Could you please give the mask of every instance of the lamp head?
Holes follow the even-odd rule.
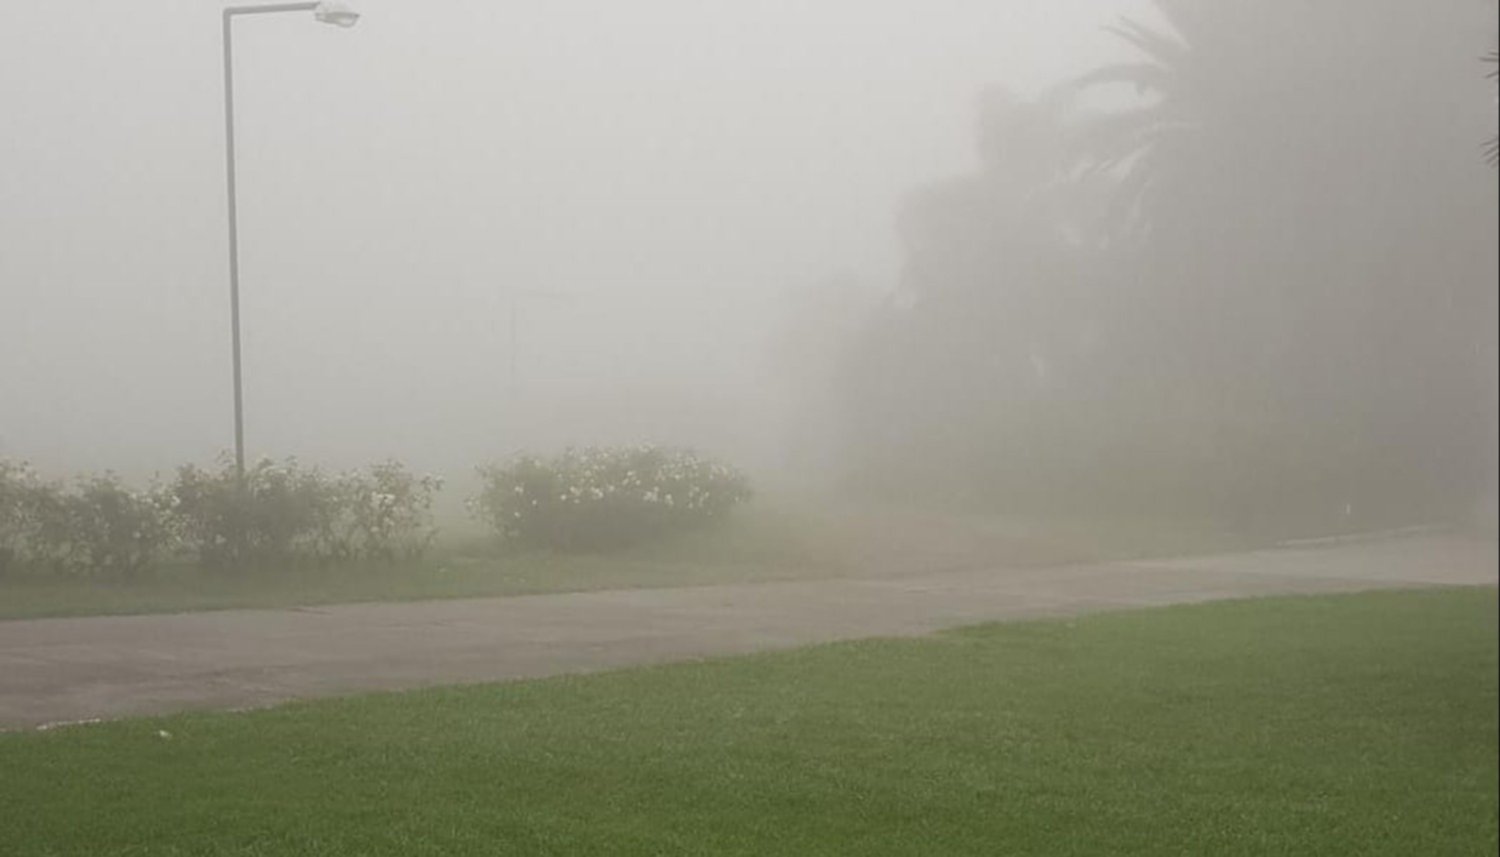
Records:
[[[314,10],[315,17],[318,21],[346,28],[354,26],[360,15],[344,3],[331,0],[325,0],[318,3]]]

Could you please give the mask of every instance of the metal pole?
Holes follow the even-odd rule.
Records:
[[[243,419],[243,400],[239,290],[236,175],[233,92],[232,20],[237,15],[315,10],[318,5],[315,1],[226,8],[222,11],[225,103],[227,199],[228,217],[228,251],[230,290],[235,454],[236,477],[242,482],[245,468]]]
[[[224,16],[248,14],[257,14],[287,12],[314,11],[319,6],[319,2],[294,2],[246,6],[228,7],[224,9]]]
[[[237,219],[233,86],[232,24],[234,11],[226,8],[223,13],[223,51],[224,63],[228,236],[232,353],[235,461],[237,478],[242,482],[244,475],[243,401],[242,388]]]

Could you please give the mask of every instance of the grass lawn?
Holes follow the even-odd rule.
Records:
[[[753,506],[708,530],[609,554],[570,554],[503,551],[473,526],[451,525],[430,556],[420,561],[211,573],[178,563],[126,584],[54,576],[0,577],[0,620],[55,616],[189,611],[231,608],[495,596],[617,588],[681,586],[890,573],[918,573],[944,567],[1057,563],[1244,547],[1249,542],[1199,526],[1169,525],[1154,521],[1027,521],[979,517],[919,516],[903,512],[834,513],[794,506]]]
[[[954,855],[1043,854],[1494,855],[1497,843],[1497,605],[1493,588],[1246,601],[976,628],[921,639],[848,643],[768,655],[576,677],[306,703],[253,713],[193,715],[0,736],[0,854],[443,855]]]

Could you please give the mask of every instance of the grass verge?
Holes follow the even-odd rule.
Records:
[[[920,573],[963,567],[1036,565],[1242,548],[1251,542],[1204,527],[1170,526],[1151,521],[1061,521],[914,513],[907,510],[828,510],[791,505],[750,507],[709,529],[630,549],[608,553],[505,552],[477,530],[452,530],[425,560],[394,563],[371,562],[325,567],[251,569],[214,573],[183,564],[157,569],[129,583],[40,575],[0,578],[0,620],[62,616],[172,612],[374,601],[396,601],[533,594],[619,588],[639,588]]]
[[[461,531],[448,536],[423,559],[390,563],[377,561],[324,566],[238,569],[214,572],[181,563],[153,570],[133,582],[113,582],[49,575],[0,578],[0,620],[65,616],[173,612],[375,601],[396,601],[517,595],[601,589],[699,585],[808,576],[838,576],[843,559],[820,544],[816,525],[779,512],[757,509],[702,532],[691,533],[656,544],[604,554],[503,550],[480,533]]]
[[[1497,846],[1497,608],[1493,588],[1232,602],[976,628],[915,640],[857,642],[775,654],[577,677],[324,701],[243,714],[201,714],[0,736],[0,852],[11,854],[624,855],[1306,854],[1329,855],[1494,854]]]

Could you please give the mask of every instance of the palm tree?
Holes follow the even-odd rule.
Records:
[[[1159,5],[1176,34],[1157,32],[1127,18],[1106,29],[1135,48],[1141,55],[1138,60],[1105,65],[1076,80],[1073,85],[1080,91],[1099,86],[1126,85],[1147,101],[1136,109],[1095,117],[1081,128],[1075,140],[1075,154],[1083,163],[1085,172],[1114,174],[1119,181],[1111,217],[1118,231],[1127,234],[1149,231],[1149,213],[1162,183],[1170,178],[1172,160],[1183,156],[1203,124],[1201,97],[1203,86],[1194,86],[1194,78],[1202,73],[1202,60],[1186,33],[1194,31],[1185,7],[1168,1]]]
[[[1143,236],[1169,214],[1166,200],[1238,167],[1251,164],[1265,156],[1264,143],[1276,144],[1282,131],[1295,134],[1329,112],[1363,99],[1366,115],[1392,114],[1392,125],[1368,139],[1374,148],[1385,144],[1403,124],[1382,101],[1382,91],[1393,78],[1387,56],[1354,47],[1350,32],[1384,41],[1388,51],[1421,49],[1419,33],[1406,40],[1401,22],[1414,13],[1401,2],[1376,3],[1356,10],[1338,3],[1293,8],[1291,4],[1155,0],[1166,28],[1156,30],[1128,18],[1106,28],[1133,49],[1137,58],[1100,67],[1072,82],[1077,92],[1104,86],[1131,87],[1142,100],[1139,106],[1092,120],[1077,134],[1074,153],[1084,171],[1111,174],[1118,183],[1112,218],[1120,235]],[[1484,142],[1484,157],[1491,166],[1500,165],[1500,135]],[[1491,51],[1482,61],[1500,67],[1500,52]],[[1330,71],[1341,66],[1353,70],[1341,76]],[[1360,153],[1346,150],[1340,154],[1355,160]],[[1486,77],[1495,80],[1500,68],[1493,68]],[[1251,176],[1257,182],[1278,176]],[[1357,80],[1374,78],[1362,88]]]
[[[1108,175],[1115,183],[1116,232],[1129,241],[1125,337],[1143,341],[1153,372],[1174,372],[1173,388],[1221,405],[1230,423],[1250,414],[1274,416],[1292,443],[1355,444],[1408,450],[1408,434],[1462,444],[1476,347],[1492,341],[1493,203],[1472,178],[1479,165],[1461,155],[1465,147],[1491,135],[1472,99],[1488,85],[1473,72],[1473,39],[1491,12],[1474,4],[1431,4],[1419,8],[1405,0],[1155,0],[1161,26],[1124,19],[1110,29],[1134,54],[1132,59],[1097,69],[1076,81],[1078,89],[1128,86],[1140,93],[1139,105],[1097,120],[1076,138],[1079,172]],[[1428,401],[1421,433],[1410,429],[1412,401]],[[1412,460],[1441,471],[1440,455],[1412,447]],[[1491,137],[1483,152],[1492,164],[1500,160],[1500,145]],[[1374,471],[1400,461],[1359,463]]]
[[[1350,26],[1361,26],[1384,37],[1390,32],[1396,0],[1385,0],[1383,13],[1371,12],[1352,25],[1350,3],[1268,3],[1261,0],[1155,0],[1163,26],[1157,29],[1127,18],[1107,28],[1137,54],[1130,60],[1103,66],[1073,81],[1078,93],[1106,86],[1134,88],[1140,104],[1090,122],[1074,140],[1081,170],[1111,174],[1117,181],[1115,221],[1125,235],[1139,237],[1166,227],[1196,228],[1206,210],[1286,208],[1286,197],[1321,177],[1316,162],[1347,160],[1346,153],[1321,130],[1329,110],[1361,99],[1372,112],[1382,102],[1378,92],[1361,90],[1357,72],[1335,73],[1340,63],[1363,72],[1375,61],[1362,41],[1348,39]],[[1263,211],[1249,216],[1271,217]]]

